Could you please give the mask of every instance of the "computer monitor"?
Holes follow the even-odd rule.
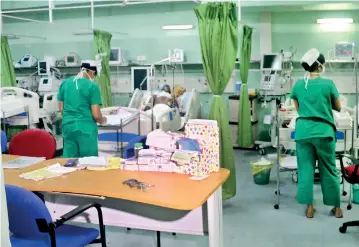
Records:
[[[79,64],[78,57],[78,56],[74,54],[70,54],[66,56],[65,57],[65,65],[68,66],[77,66]]]
[[[121,64],[122,60],[122,57],[121,48],[111,48],[110,55],[110,64]]]
[[[262,58],[261,65],[261,70],[266,71],[278,71],[282,70],[282,62],[283,58],[282,54],[278,53],[275,53],[271,54],[264,54]]]
[[[344,42],[337,42],[335,46],[335,57],[336,59],[351,60],[355,57],[355,45],[354,43]]]
[[[39,61],[38,64],[38,75],[49,75],[50,73],[50,67],[48,62],[46,61]]]

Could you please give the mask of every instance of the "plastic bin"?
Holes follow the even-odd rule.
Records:
[[[358,204],[359,204],[359,185],[355,184],[352,186],[353,192],[353,200],[352,198],[353,203]]]
[[[273,162],[267,162],[267,164],[264,164],[264,163],[260,161],[255,161],[257,162],[251,162],[252,172],[254,183],[258,185],[265,185],[269,184],[270,178],[271,169],[273,166],[274,165]]]

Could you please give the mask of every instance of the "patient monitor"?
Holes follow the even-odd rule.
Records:
[[[261,73],[260,90],[264,92],[265,95],[281,95],[289,93],[290,89],[291,79],[291,69],[288,70],[283,68],[283,62],[284,58],[282,53],[274,53],[270,54],[264,54],[262,58],[261,65]]]
[[[39,87],[38,88],[39,94],[44,94],[50,92],[57,92],[59,88],[61,81],[59,80],[54,76],[49,76],[51,77],[44,77],[40,79]]]

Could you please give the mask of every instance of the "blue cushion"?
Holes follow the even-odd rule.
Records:
[[[84,247],[89,244],[99,236],[99,231],[95,229],[70,225],[63,225],[56,229],[56,247]],[[10,239],[12,247],[51,247],[50,237],[48,236],[35,238],[29,239],[31,238],[19,238],[15,236],[11,236]]]

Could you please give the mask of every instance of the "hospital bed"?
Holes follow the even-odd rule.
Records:
[[[24,125],[30,127],[34,127],[39,121],[39,95],[31,91],[20,88],[14,87],[4,87],[0,89],[1,103],[1,107],[0,116],[7,124],[15,126]]]
[[[194,89],[188,94],[190,94],[185,105],[185,114],[179,118],[177,117],[178,109],[173,109],[173,119],[170,121],[164,119],[166,118],[162,118],[162,122],[163,130],[167,130],[176,131],[184,128],[185,123],[190,119],[199,119],[200,117],[201,109],[200,96],[198,92]],[[139,110],[146,106],[150,103],[151,99],[151,93],[150,91],[143,91],[136,89],[133,94],[130,101],[128,107]],[[152,93],[152,95],[156,95],[160,92],[156,91]]]
[[[99,152],[100,156],[114,156],[120,154],[128,143],[135,138],[140,135],[144,136],[152,131],[151,116],[149,116],[142,111],[137,110],[132,108],[124,107],[108,107],[101,109],[101,113],[108,118],[108,122],[104,125],[100,125],[98,131],[98,144]],[[115,113],[116,117],[110,116]],[[152,125],[156,126],[155,120]]]
[[[342,111],[340,112],[333,111],[334,120],[337,128],[336,136],[337,140],[336,150],[337,152],[344,151],[348,151],[352,146],[353,120],[355,120],[354,114],[355,110],[343,105],[342,107]],[[295,123],[298,116],[297,112],[295,109],[294,105],[288,104],[287,100],[280,110],[279,117],[282,124],[285,121],[290,121],[288,127],[284,127],[280,123],[279,134],[279,141],[280,145],[286,150],[296,150],[295,139]],[[354,123],[354,128],[356,125]]]
[[[62,149],[63,143],[61,136],[56,136],[51,126],[53,117],[58,111],[57,93],[48,93],[43,96],[43,101],[41,109],[40,106],[40,98],[37,93],[24,89],[16,87],[4,87],[0,88],[1,104],[1,108],[0,115],[3,120],[4,126],[4,131],[6,131],[6,124],[13,126],[28,126],[28,128],[36,128],[42,118],[44,126],[44,129],[53,134],[57,144],[57,150]]]

